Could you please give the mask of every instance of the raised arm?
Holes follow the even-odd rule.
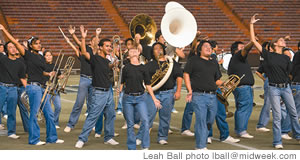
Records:
[[[80,26],[80,31],[82,36],[81,49],[81,54],[88,60],[90,60],[90,55],[86,50],[86,41],[85,39],[87,35],[87,30],[85,30],[83,25]]]
[[[70,25],[68,31],[69,29],[69,32],[72,36],[73,39],[78,46],[81,46],[81,43],[75,34],[75,27],[72,27],[72,25]]]
[[[257,49],[261,52],[262,52],[262,47],[260,43],[256,40],[255,36],[254,27],[254,23],[255,23],[260,19],[255,19],[255,17],[259,14],[255,14],[251,17],[250,24],[250,30],[251,42],[253,42]]]
[[[241,53],[244,58],[249,52],[252,48],[254,43],[253,42],[249,42],[244,48]]]
[[[66,41],[71,47],[75,52],[75,54],[78,58],[79,57],[79,53],[78,49],[74,46],[67,36],[65,36],[65,35],[59,26],[60,31],[62,32],[63,36]]]
[[[3,32],[7,37],[16,47],[22,56],[26,55],[25,54],[25,50],[23,46],[8,32],[3,25],[0,24],[0,30],[4,31]]]
[[[102,30],[100,29],[102,28],[97,28],[96,31],[95,42],[94,42],[92,47],[94,51],[97,51],[98,50],[98,46],[99,40],[100,42],[99,36]]]

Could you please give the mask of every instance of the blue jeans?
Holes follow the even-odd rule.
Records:
[[[11,134],[16,134],[16,110],[17,102],[18,98],[17,87],[10,87],[0,86],[0,107],[2,108],[3,104],[4,105],[6,101],[7,103],[7,116],[8,114],[7,124],[8,136],[13,135]]]
[[[51,98],[51,102],[53,103],[55,111],[54,109],[54,122],[56,126],[59,126],[59,118],[61,110],[61,102],[60,93],[57,94]]]
[[[29,144],[33,144],[33,145],[39,142],[40,140],[40,128],[37,121],[37,117],[44,90],[44,89],[39,86],[35,85],[27,85],[26,90],[27,93],[29,98],[30,109],[29,130]],[[57,134],[54,122],[54,118],[52,109],[51,108],[50,100],[50,95],[48,95],[44,102],[45,104],[43,109],[43,113],[46,121],[46,142],[49,143],[55,143],[57,140]]]
[[[217,104],[217,108],[216,121],[217,126],[220,132],[220,141],[223,141],[227,139],[229,135],[229,128],[228,124],[226,120],[226,111],[224,103],[223,105],[218,99]],[[210,128],[208,137],[212,137],[213,135],[213,130],[212,125]],[[216,91],[219,93],[221,93],[221,90],[219,89]]]
[[[124,89],[119,95],[119,97],[117,109],[118,111],[122,111],[123,107],[122,106],[123,94],[124,96]]]
[[[149,148],[150,146],[149,124],[149,122],[148,113],[146,101],[147,95],[145,94],[138,96],[133,96],[125,94],[124,93],[123,99],[123,103],[124,117],[126,121],[127,125],[127,145],[129,150],[135,150],[136,148],[136,138],[134,130],[135,118],[136,112],[140,115],[141,125],[140,130],[139,128],[140,138],[142,142],[142,148]]]
[[[269,84],[268,82],[268,78],[266,78],[264,82],[264,104],[260,113],[259,120],[257,124],[256,128],[259,128],[266,127],[269,121],[270,117],[270,107],[271,107],[269,98],[268,89]]]
[[[186,130],[190,130],[190,128],[192,121],[192,117],[194,112],[191,102],[187,102],[185,107],[183,115],[182,122],[181,132],[182,132]]]
[[[292,85],[291,87],[294,91],[295,92],[294,99],[297,112],[299,118],[300,116],[300,85]]]
[[[90,133],[95,125],[102,111],[104,113],[105,118],[104,123],[104,131],[105,135],[104,136],[104,140],[105,142],[109,140],[114,137],[114,122],[116,117],[115,114],[113,102],[113,97],[111,93],[111,91],[104,91],[96,90],[94,87],[92,90],[91,105],[89,111],[89,113],[86,119],[81,133],[79,136],[79,140],[84,142],[88,142],[88,137]]]
[[[282,104],[281,107],[281,133],[284,134],[288,134],[291,130],[291,120],[286,108],[285,104]]]
[[[272,108],[273,120],[273,145],[283,144],[282,143],[281,135],[282,131],[281,120],[281,110],[280,99],[281,97],[283,101],[290,116],[292,129],[293,133],[293,137],[299,140],[300,140],[300,127],[297,113],[292,93],[290,86],[286,88],[281,88],[270,86],[269,87],[269,92],[270,100]]]
[[[24,131],[27,132],[29,131],[29,114],[27,109],[21,101],[21,95],[25,90],[26,89],[22,86],[23,87],[18,87],[18,104],[21,117],[21,118],[23,125]]]
[[[217,112],[217,100],[216,95],[212,94],[207,94],[203,93],[193,92],[192,97],[192,102],[191,102],[196,115],[195,128],[196,148],[205,148],[207,143],[207,140],[209,129],[208,127],[212,126],[213,123]]]
[[[235,130],[236,134],[240,136],[247,133],[248,122],[253,108],[253,89],[248,85],[242,85],[244,86],[237,87],[233,92],[235,98],[236,110],[234,117],[235,119]]]
[[[88,111],[91,105],[90,102],[91,102],[92,92],[92,79],[91,79],[84,77],[81,76],[80,79],[79,87],[78,89],[76,101],[74,105],[71,113],[70,116],[67,126],[71,128],[75,128],[74,127],[77,123],[84,103],[84,101],[88,96],[87,101],[87,105]]]
[[[7,103],[5,102],[1,110],[2,116],[7,115]]]
[[[171,90],[164,91],[160,91],[155,93],[155,97],[161,102],[162,107],[159,111],[158,109],[159,115],[159,120],[158,137],[157,141],[164,140],[168,140],[168,132],[170,125],[171,115],[173,107],[174,96],[174,92],[172,88]],[[150,126],[152,126],[154,119],[155,119],[157,110],[155,106],[153,100],[150,106],[149,104],[148,107],[152,107],[151,112],[149,112],[150,116]]]

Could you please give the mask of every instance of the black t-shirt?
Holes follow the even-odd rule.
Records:
[[[87,76],[92,76],[92,74],[91,67],[89,61],[83,56],[81,55],[77,58],[79,58],[81,66],[80,67],[80,74],[83,74]],[[86,50],[89,54],[93,54],[92,48],[87,45],[86,46]]]
[[[214,53],[210,55],[212,56],[211,57],[213,61],[217,66],[218,70],[218,74],[222,76],[222,73],[221,73],[219,64],[217,59],[217,55]]]
[[[265,73],[264,68],[264,66],[262,62],[259,66],[259,69],[258,67],[257,72],[261,73],[261,74]]]
[[[170,76],[163,86],[160,87],[158,91],[162,90],[173,89],[176,83],[177,76],[178,77],[183,77],[183,72],[181,68],[180,67],[179,63],[173,61],[174,65]],[[152,61],[147,63],[146,66],[147,70],[149,73],[150,77],[152,77],[156,72],[159,68],[158,62],[155,60]],[[161,66],[165,61],[160,61]]]
[[[217,87],[216,83],[215,82],[220,79],[221,75],[218,74],[218,70],[217,66],[213,60],[207,60],[203,59],[199,56],[191,56],[193,57],[189,58],[184,69],[184,72],[189,74],[191,83],[192,90],[197,92],[206,91],[216,91]]]
[[[26,78],[25,71],[25,65],[19,60],[18,59],[14,60],[9,59],[8,57],[4,55],[0,55],[0,82],[8,84],[12,84],[19,85],[20,83],[20,79],[22,78]]]
[[[27,65],[28,82],[38,82],[42,84],[44,80],[43,72],[45,71],[45,67],[46,61],[45,63],[44,57],[39,54],[35,54],[28,50],[25,50],[25,54],[23,57],[25,61],[26,67]]]
[[[45,72],[48,72],[57,71],[57,65],[54,71],[53,69],[55,65],[54,63],[50,64],[46,63],[45,68]],[[43,84],[47,84],[46,83],[49,79],[51,77],[47,76],[44,76],[44,80]],[[61,75],[61,73],[59,70],[57,76]],[[57,84],[57,81],[56,82]]]
[[[145,57],[148,62],[152,59],[151,53],[152,55],[151,51],[152,53],[152,47],[151,47],[147,45],[142,45],[143,50],[141,54],[142,55]]]
[[[133,93],[144,92],[145,88],[144,90],[143,81],[146,85],[150,85],[150,77],[148,72],[146,68],[143,64],[137,65],[130,64],[126,64],[123,69],[122,78],[121,83],[124,84],[124,89],[125,93]]]
[[[292,80],[293,82],[297,82],[300,83],[300,51],[296,52],[293,58],[293,63],[292,61],[293,67],[292,71],[291,73],[293,78]]]
[[[249,64],[247,58],[248,54],[248,52],[244,58],[242,55],[242,50],[239,51],[233,55],[229,63],[228,70],[228,75],[230,75],[234,74],[240,77],[242,77],[244,73],[245,75],[241,80],[238,86],[245,85],[250,85],[250,86],[254,85],[254,78]]]
[[[283,54],[278,54],[274,52],[270,52],[263,48],[261,54],[264,59],[264,70],[266,74],[269,79],[269,83],[273,83],[277,84],[282,83],[289,83],[289,81],[290,81],[288,76],[291,71],[292,67],[292,64],[289,57]]]
[[[89,61],[91,65],[92,75],[92,86],[95,87],[106,88],[110,88],[112,84],[110,80],[109,74],[110,70],[109,65],[109,60],[100,56],[97,54],[90,54],[90,61]]]

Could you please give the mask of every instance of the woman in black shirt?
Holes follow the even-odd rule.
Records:
[[[257,13],[251,18],[250,25],[250,30],[251,40],[259,51],[261,52],[261,55],[264,59],[264,65],[266,74],[269,79],[269,94],[270,102],[272,106],[273,122],[273,146],[277,149],[283,149],[281,135],[281,119],[280,100],[281,97],[286,106],[288,113],[290,114],[293,134],[296,139],[300,142],[300,127],[298,117],[295,106],[295,104],[292,93],[289,83],[289,76],[291,69],[291,65],[290,58],[282,53],[283,49],[286,45],[284,38],[275,38],[269,43],[274,52],[270,52],[264,48],[259,44],[255,38],[254,28],[254,24],[260,19],[255,19]]]

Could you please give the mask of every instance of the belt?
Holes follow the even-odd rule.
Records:
[[[144,92],[139,92],[135,93],[124,93],[127,94],[131,96],[139,96],[144,94]]]
[[[300,82],[291,82],[291,85],[300,85]]]
[[[1,87],[2,86],[9,87],[17,87],[17,85],[15,84],[8,84],[0,82]]]
[[[216,91],[194,91],[198,93],[212,94],[216,94]]]
[[[287,88],[288,87],[288,83],[278,83],[280,84],[273,83],[269,83],[269,87],[270,86],[281,88]]]
[[[93,87],[97,90],[102,91],[109,91],[109,88],[105,88],[97,87]]]
[[[81,77],[83,77],[87,78],[92,79],[92,76],[88,76],[83,74],[80,74]]]
[[[43,85],[41,83],[37,82],[29,82],[28,81],[29,85],[34,85],[42,87]]]
[[[160,89],[157,91],[164,91],[173,90],[173,88],[168,88],[170,89]]]

